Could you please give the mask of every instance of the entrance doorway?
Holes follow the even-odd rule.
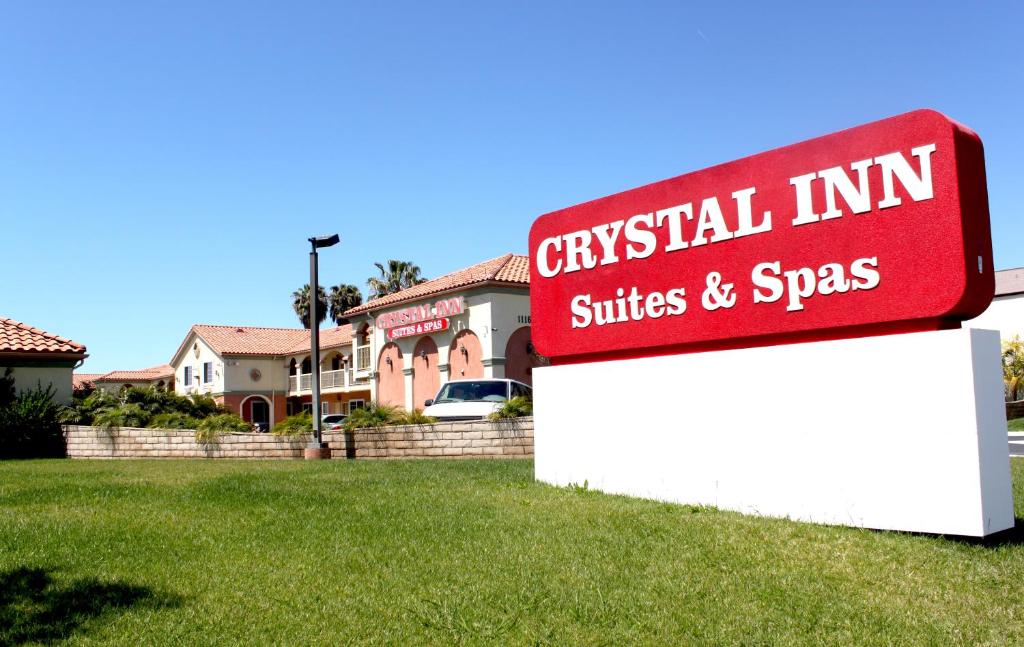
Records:
[[[269,431],[270,415],[268,402],[261,398],[252,398],[250,402],[251,412],[251,422],[258,427],[260,432],[264,432]]]

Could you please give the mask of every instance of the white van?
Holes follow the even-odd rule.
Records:
[[[517,381],[508,379],[477,378],[453,380],[445,383],[440,389],[436,397],[425,401],[423,413],[443,421],[479,420],[484,419],[497,410],[508,400],[515,397],[526,397],[532,399],[532,387]]]

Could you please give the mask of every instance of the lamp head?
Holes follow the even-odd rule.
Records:
[[[338,234],[332,234],[326,236],[312,237],[308,239],[315,249],[330,247],[339,243],[340,242],[340,238]]]

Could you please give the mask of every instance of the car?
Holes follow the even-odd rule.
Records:
[[[532,399],[532,388],[524,383],[509,379],[485,378],[452,380],[445,383],[440,389],[435,398],[424,401],[424,414],[436,418],[441,421],[454,421],[487,419],[489,415],[497,410],[508,400],[515,397],[526,397]]]
[[[336,413],[334,414],[326,414],[322,416],[321,425],[322,430],[337,430],[342,428],[347,415]]]

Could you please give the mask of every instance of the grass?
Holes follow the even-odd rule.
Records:
[[[1016,418],[1008,421],[1008,431],[1024,431],[1024,418]]]
[[[74,644],[586,644],[863,644],[1024,645],[1024,531],[1020,528],[997,542],[985,542],[804,524],[605,495],[579,488],[560,489],[534,483],[529,461],[247,462],[217,461],[52,461],[0,462],[0,645],[65,639]],[[1024,460],[1012,459],[1017,516],[1024,516]]]

